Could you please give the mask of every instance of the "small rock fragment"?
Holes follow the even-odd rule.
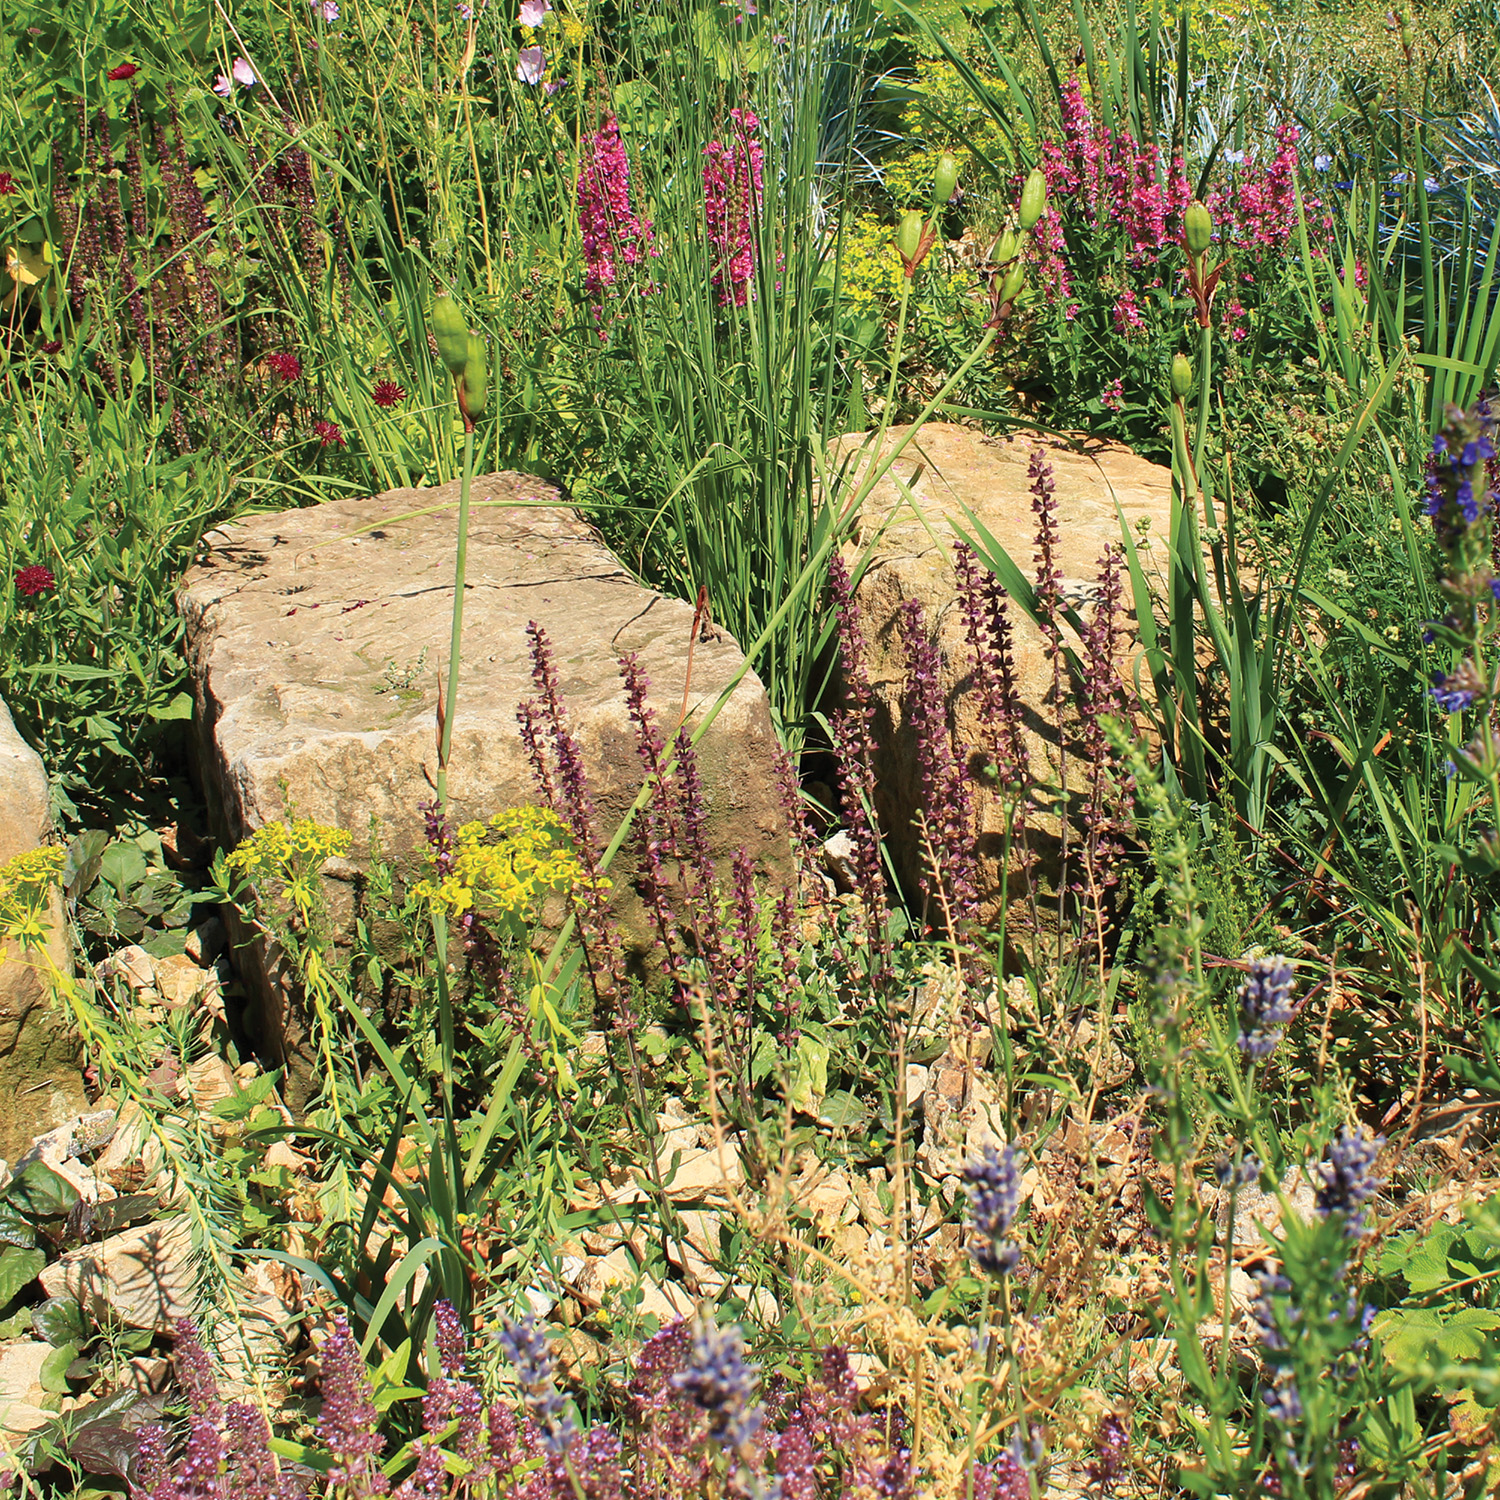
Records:
[[[54,1416],[55,1412],[43,1409],[48,1398],[40,1383],[41,1367],[53,1350],[47,1343],[27,1341],[0,1347],[0,1430],[14,1434],[28,1432],[42,1426]]]
[[[153,989],[156,981],[151,955],[141,946],[133,944],[116,951],[101,963],[97,972],[100,979],[120,978],[133,992]]]
[[[83,1303],[97,1321],[109,1320],[166,1334],[178,1320],[191,1312],[195,1286],[191,1223],[186,1215],[177,1215],[158,1222],[130,1229],[95,1244],[72,1249],[42,1271],[40,1281],[49,1296],[68,1296]]]
[[[205,967],[210,965],[226,951],[227,935],[222,922],[217,916],[212,916],[189,931],[185,941],[184,954],[195,963]]]
[[[202,968],[184,953],[154,959],[154,974],[155,986],[167,1006],[176,1009],[186,1009],[199,999],[213,978],[211,972]]]

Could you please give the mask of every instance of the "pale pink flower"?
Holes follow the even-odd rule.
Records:
[[[238,57],[235,61],[232,68],[232,75],[235,82],[244,87],[253,87],[257,82],[256,76],[247,60],[243,57]]]
[[[541,83],[545,67],[545,56],[542,48],[537,45],[519,50],[516,74],[519,81],[534,86]]]
[[[552,8],[548,0],[522,0],[519,13],[520,24],[533,28],[541,27]]]

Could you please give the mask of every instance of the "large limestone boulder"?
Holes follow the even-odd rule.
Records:
[[[51,998],[48,961],[64,972],[71,972],[60,893],[54,893],[49,912],[51,934],[44,953],[0,941],[0,1108],[0,1155],[13,1162],[37,1136],[80,1112],[86,1103],[77,1044]],[[5,705],[0,701],[0,865],[43,846],[51,830],[47,776],[40,758],[21,738]]]
[[[955,524],[973,535],[966,511],[974,514],[1030,581],[1035,579],[1034,546],[1036,523],[1028,470],[1033,452],[1041,445],[1053,469],[1059,533],[1056,555],[1063,598],[1087,620],[1094,603],[1099,560],[1107,544],[1121,542],[1121,513],[1136,539],[1149,572],[1165,567],[1171,505],[1170,470],[1144,460],[1120,445],[1034,437],[994,438],[955,424],[929,422],[865,500],[854,545],[845,551],[851,566],[869,549],[869,561],[855,594],[876,713],[877,813],[903,884],[912,892],[923,886],[924,854],[914,820],[922,801],[916,734],[909,721],[909,670],[899,617],[904,602],[918,599],[940,659],[940,683],[958,753],[966,759],[981,741],[978,701],[952,557]],[[1071,700],[1062,704],[1064,730],[1059,734],[1052,665],[1040,630],[1011,603],[1016,679],[1033,781],[1079,789],[1087,770],[1077,738],[1078,716]],[[970,784],[976,810],[982,920],[992,925],[1022,884],[1014,855],[1005,863],[1006,799],[981,781]],[[1033,798],[1027,826],[1037,885],[1055,877],[1059,865],[1060,823],[1042,810],[1051,793]],[[856,434],[840,441],[856,479],[874,459],[874,444],[859,454],[864,438]],[[887,433],[881,453],[886,456],[910,429],[898,426]],[[1064,625],[1066,643],[1077,649],[1078,638]],[[1134,666],[1121,661],[1128,681]]]
[[[215,833],[226,846],[289,812],[342,828],[354,836],[350,858],[329,866],[326,883],[335,928],[349,928],[354,883],[370,860],[372,819],[384,857],[410,866],[424,843],[421,804],[435,797],[437,683],[447,667],[459,485],[454,483],[246,519],[208,537],[209,552],[179,591],[196,702],[196,759]],[[534,695],[525,627],[535,619],[549,634],[573,731],[582,746],[602,837],[612,834],[644,780],[617,667],[620,653],[635,652],[651,682],[650,701],[668,738],[681,716],[693,608],[640,587],[549,484],[513,473],[475,478],[469,536],[462,672],[448,781],[454,816],[460,822],[540,800],[518,736],[516,705]],[[741,846],[767,870],[785,871],[790,857],[773,768],[775,741],[765,691],[747,672],[698,746],[711,817],[710,846],[723,874]],[[275,1061],[288,1063],[292,1099],[305,1098],[312,1063],[304,1026],[268,955],[252,946],[235,959],[261,1005],[260,1040]],[[711,705],[745,660],[733,640],[713,634],[697,643],[689,695],[690,717]],[[645,952],[649,930],[633,888],[628,846],[612,869],[617,910]]]

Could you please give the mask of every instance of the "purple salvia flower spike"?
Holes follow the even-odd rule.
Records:
[[[390,1485],[376,1461],[383,1448],[370,1381],[357,1344],[350,1333],[346,1318],[339,1316],[322,1349],[322,1406],[317,1425],[318,1439],[334,1461],[329,1473],[331,1482],[358,1495],[387,1494]]]
[[[917,738],[923,788],[923,802],[933,853],[939,867],[931,871],[935,892],[959,929],[965,927],[977,913],[976,866],[971,805],[966,777],[955,758],[942,690],[939,652],[927,629],[920,601],[910,598],[901,606],[900,625],[909,665],[908,692],[908,719]]]

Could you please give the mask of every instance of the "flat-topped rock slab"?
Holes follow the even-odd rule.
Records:
[[[196,705],[196,757],[216,836],[229,847],[268,821],[294,815],[341,827],[354,837],[349,860],[330,867],[329,902],[336,926],[351,919],[351,882],[370,860],[372,819],[383,856],[399,864],[413,861],[424,839],[421,805],[435,797],[437,685],[447,669],[459,484],[455,482],[248,518],[209,535],[206,554],[179,591]],[[539,800],[519,737],[516,706],[534,695],[526,629],[535,619],[549,635],[573,732],[582,746],[603,837],[610,836],[644,779],[617,666],[621,652],[635,652],[651,682],[650,700],[669,739],[680,717],[693,608],[640,586],[545,481],[503,472],[474,479],[469,533],[462,664],[448,781],[453,818],[460,822]],[[710,809],[712,853],[724,866],[742,846],[764,867],[785,871],[789,855],[774,771],[775,738],[764,687],[747,671],[698,746]],[[252,954],[246,977],[263,1002],[261,1041],[294,1078],[311,1066],[286,996]],[[723,635],[701,639],[694,652],[689,719],[713,703],[745,661],[738,646]],[[615,865],[616,900],[627,931],[646,932],[626,860]]]

